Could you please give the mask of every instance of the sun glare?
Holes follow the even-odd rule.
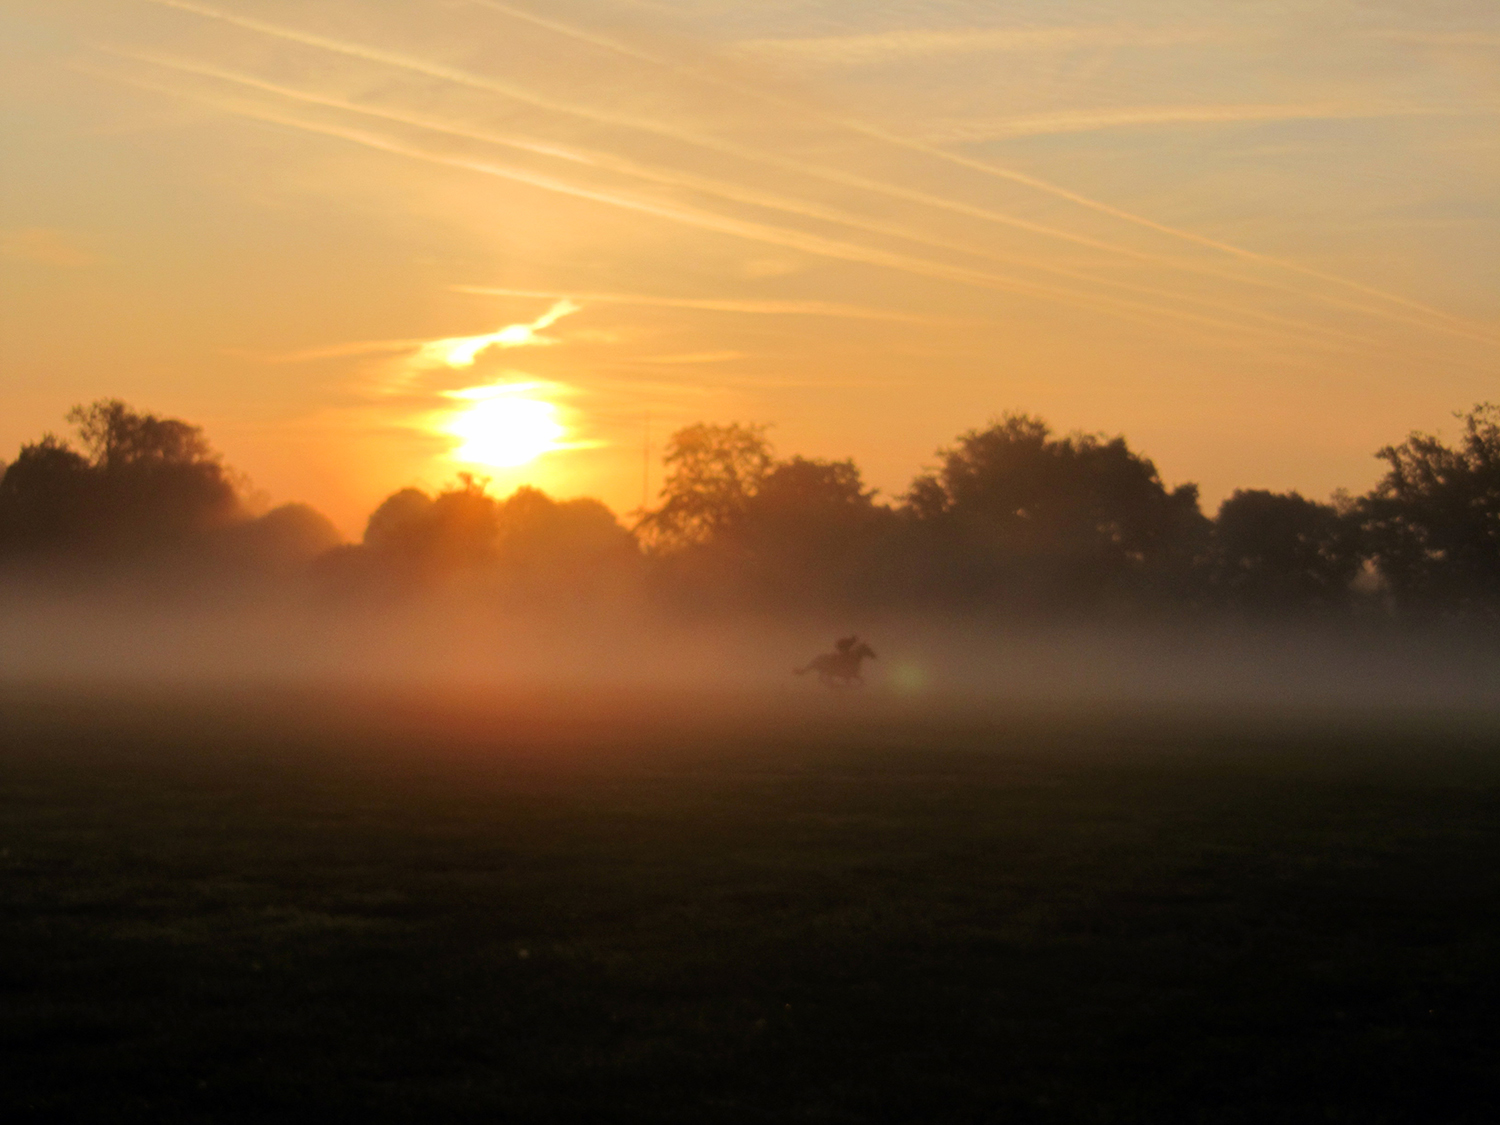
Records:
[[[450,455],[457,461],[503,468],[524,465],[549,452],[562,448],[567,429],[558,418],[558,409],[553,403],[531,396],[540,384],[523,383],[475,387],[449,393],[449,397],[468,403],[445,424],[445,431],[462,442]]]

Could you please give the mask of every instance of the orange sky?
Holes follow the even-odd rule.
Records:
[[[855,458],[886,495],[898,494],[938,445],[1008,408],[1036,411],[1061,428],[1124,432],[1172,481],[1199,480],[1211,505],[1234,487],[1367,488],[1379,470],[1372,451],[1413,428],[1452,430],[1451,412],[1500,393],[1500,9],[1487,3],[1270,3],[896,0],[454,0],[3,0],[0,4],[0,299],[0,459],[60,422],[70,404],[107,395],[201,423],[267,502],[309,500],[354,534],[379,498],[404,485],[440,486],[465,467],[560,494],[597,494],[622,513],[641,503],[643,438],[695,420],[769,421],[783,451]],[[493,386],[518,384],[565,433],[525,466],[480,468],[454,455],[476,447],[457,413],[518,395]]]

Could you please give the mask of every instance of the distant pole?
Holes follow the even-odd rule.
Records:
[[[643,516],[648,509],[649,499],[650,434],[651,426],[651,416],[649,410],[645,417],[642,465],[642,496],[641,509]]]

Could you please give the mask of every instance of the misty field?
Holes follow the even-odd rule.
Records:
[[[840,697],[769,708],[750,700],[489,699],[379,692],[176,698],[14,689],[0,697],[0,868],[2,872],[0,1096],[9,1121],[554,1121],[1489,1122],[1500,1116],[1500,863],[1500,726],[1477,719],[1266,720],[1150,715],[923,715]]]

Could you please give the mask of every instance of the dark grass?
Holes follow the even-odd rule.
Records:
[[[807,710],[757,718],[752,702],[722,703],[718,719],[596,700],[395,702],[380,696],[137,702],[95,694],[12,692],[0,700],[0,988],[0,1096],[6,1121],[176,1122],[651,1121],[710,1122],[1492,1122],[1500,1119],[1500,735],[1452,720],[1259,724],[1154,717],[947,718]]]

